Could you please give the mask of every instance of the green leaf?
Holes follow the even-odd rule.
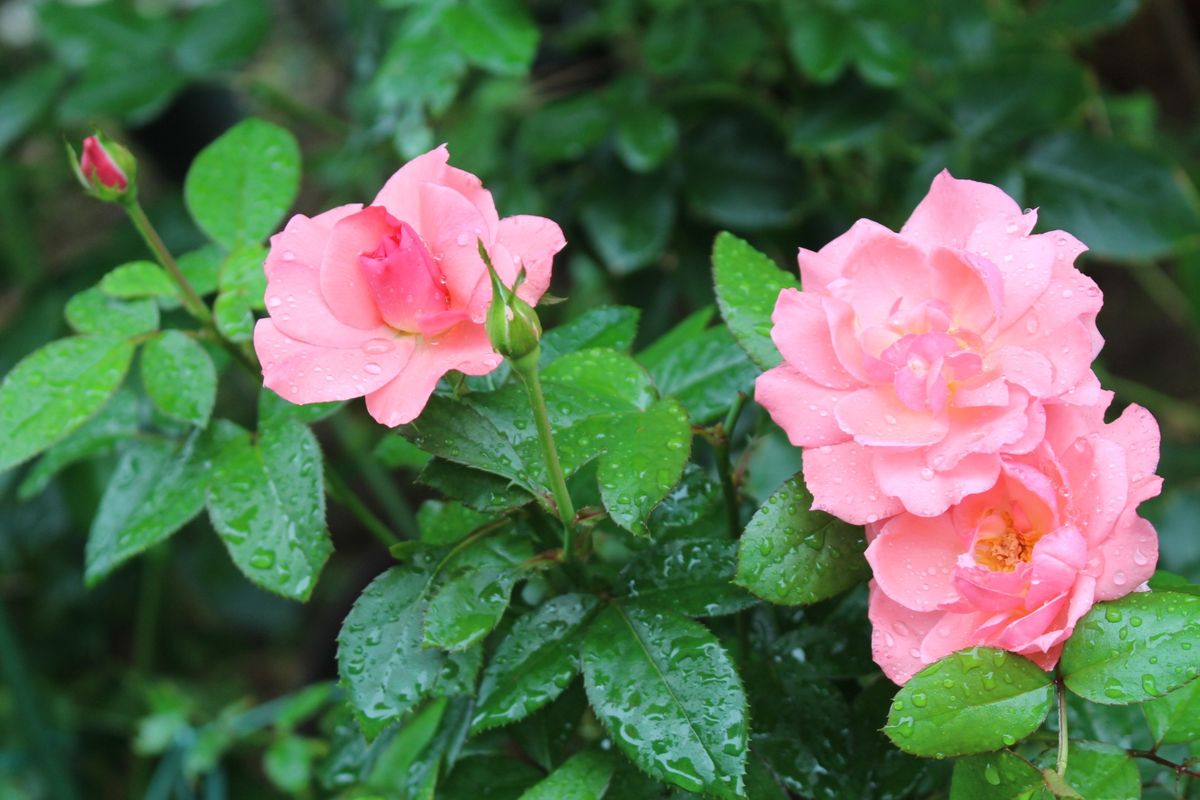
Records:
[[[307,790],[311,780],[312,766],[316,756],[315,744],[308,740],[291,734],[287,734],[275,739],[263,754],[263,769],[270,781],[279,789],[290,794],[302,794]]]
[[[458,500],[470,508],[490,514],[498,514],[524,505],[532,500],[529,494],[502,477],[439,458],[431,458],[418,476],[418,482]]]
[[[5,433],[0,439],[0,472],[22,462],[58,441],[77,429],[104,406],[123,381],[135,348],[127,341],[101,336],[75,336],[51,342],[23,358],[0,383],[0,429]]]
[[[380,440],[372,452],[373,456],[380,461],[383,465],[393,469],[398,468],[420,469],[428,464],[431,458],[429,454],[421,450],[402,437],[389,435]]]
[[[571,682],[579,670],[580,631],[596,607],[596,599],[590,595],[566,594],[549,600],[533,612],[518,619],[497,649],[482,676],[471,731],[477,732],[520,720],[557,698]]]
[[[191,75],[204,76],[235,68],[252,55],[270,29],[271,15],[267,5],[261,0],[226,0],[201,6],[187,16],[176,28],[177,40],[173,49],[173,57],[182,70]]]
[[[598,479],[604,504],[614,522],[635,533],[646,536],[650,533],[644,521],[667,494],[679,482],[690,455],[692,432],[686,413],[676,400],[668,399],[656,403],[643,414],[625,417],[616,429],[614,441],[600,464]]]
[[[137,399],[131,390],[118,392],[99,413],[57,444],[49,448],[26,474],[18,488],[18,498],[26,500],[40,493],[57,473],[68,465],[108,450],[118,443],[134,436],[139,429],[140,414]]]
[[[1193,239],[1200,224],[1194,190],[1175,166],[1155,154],[1142,153],[1114,140],[1097,140],[1072,132],[1040,141],[1030,152],[1025,165],[1027,180],[1026,201],[1041,207],[1041,223],[1047,228],[1060,228],[1074,234],[1097,255],[1112,258],[1152,258],[1171,252],[1185,239]]]
[[[1128,752],[1122,748],[1097,742],[1071,741],[1069,748],[1068,765],[1065,777],[1069,786],[1078,792],[1078,796],[1090,800],[1136,800],[1141,797],[1142,784],[1138,769]]]
[[[448,650],[462,650],[478,642],[497,625],[508,606],[512,589],[523,574],[523,565],[533,554],[529,533],[522,528],[489,535],[466,544],[444,563],[429,594],[429,602],[425,617],[424,644]]]
[[[216,369],[207,351],[192,338],[178,330],[170,330],[157,335],[147,343],[142,353],[141,368],[142,382],[148,396],[164,414],[199,427],[206,426],[215,401],[216,389]]]
[[[338,635],[338,656],[339,673],[357,717],[368,736],[373,737],[390,722],[405,715],[430,693],[439,677],[446,657],[442,652],[422,646],[422,619],[426,602],[424,593],[428,579],[427,571],[413,566],[397,566],[376,577],[355,602]]]
[[[704,626],[673,613],[613,605],[603,611],[587,632],[583,650],[583,668],[589,701],[619,749],[652,777],[688,791],[723,798],[742,798],[748,735],[746,700],[736,669],[725,650]]]
[[[642,606],[667,609],[686,616],[714,616],[738,612],[755,604],[756,599],[733,583],[736,564],[737,543],[730,540],[704,539],[677,539],[658,544],[641,553],[622,570],[616,581],[618,593]]]
[[[614,769],[613,757],[607,753],[590,749],[576,754],[548,776],[521,795],[521,800],[601,800],[607,791]]]
[[[955,764],[950,789],[950,800],[1024,800],[1029,797],[1030,791],[1044,785],[1041,772],[1027,760],[1008,750],[958,760]]]
[[[265,387],[259,393],[257,413],[259,428],[286,416],[306,424],[313,424],[334,414],[346,405],[346,401],[336,401],[299,405],[291,403],[281,398],[273,391]]]
[[[895,745],[906,752],[923,757],[961,756],[998,750],[1026,737],[1040,726],[1053,702],[1053,683],[1050,676],[1030,661],[1015,654],[989,648],[973,648],[955,653],[927,667],[910,679],[897,694],[892,704],[884,731]]]
[[[256,243],[242,246],[234,250],[221,262],[217,285],[222,293],[239,292],[245,295],[251,307],[260,310],[265,308],[264,297],[267,286],[264,262],[268,251],[261,245]]]
[[[823,512],[809,510],[813,501],[800,475],[795,475],[783,484],[749,522],[739,542],[736,582],[762,599],[785,605],[809,604],[835,595],[867,578],[870,570],[862,555],[866,546],[862,528],[850,525]]]
[[[486,787],[486,800],[518,800],[523,792],[538,781],[542,776],[540,770],[527,763],[507,756],[495,755],[484,755],[465,759],[458,763],[450,773],[437,787],[437,800],[480,800],[482,787]]]
[[[614,143],[618,154],[629,169],[641,173],[651,172],[661,166],[676,148],[679,138],[679,127],[674,117],[666,110],[642,103],[628,108],[619,118],[616,129]]]
[[[853,53],[853,31],[845,18],[821,8],[804,7],[789,4],[784,6],[787,27],[788,46],[792,59],[804,73],[818,83],[831,83],[843,72]]]
[[[260,119],[248,119],[235,126],[201,151],[192,164],[186,178],[184,190],[186,204],[197,225],[213,240],[231,250],[243,245],[259,243],[275,229],[297,195],[300,173],[300,151],[295,138],[286,130]]]
[[[1142,704],[1141,707],[1150,728],[1156,744],[1179,744],[1200,740],[1200,680],[1194,680],[1161,697]]]
[[[594,193],[580,211],[580,220],[596,251],[609,271],[618,276],[625,275],[652,264],[662,253],[669,241],[676,217],[675,192],[660,178],[623,176],[619,183],[608,183]]]
[[[466,0],[446,8],[442,15],[442,27],[469,61],[499,75],[520,76],[527,72],[535,55],[539,38],[537,26],[520,0]]]
[[[52,105],[67,77],[66,71],[58,63],[49,63],[36,67],[28,67],[10,76],[0,91],[0,154],[25,134]]]
[[[1060,668],[1067,688],[1090,701],[1103,704],[1118,704],[1144,702],[1172,691],[1197,677],[1200,664],[1200,597],[1176,592],[1154,591],[1142,593],[1136,592],[1114,601],[1096,604],[1075,626],[1075,631],[1064,648]]]
[[[213,307],[214,321],[219,332],[227,339],[237,344],[252,341],[255,321],[250,297],[241,291],[220,293]]]
[[[694,424],[706,424],[724,415],[740,392],[750,393],[759,370],[748,358],[724,325],[700,331],[686,338],[680,336],[671,349],[657,351],[660,355],[649,362],[643,353],[639,358],[650,372],[661,395],[677,398],[684,406]]]
[[[217,289],[221,264],[224,258],[224,252],[218,245],[210,244],[185,253],[176,260],[181,272],[199,296],[209,295]]]
[[[545,332],[540,344],[541,348],[540,366],[544,368],[561,356],[587,349],[606,348],[623,352],[628,352],[636,335],[640,311],[636,308],[625,306],[604,306],[587,311],[564,324]]]
[[[718,303],[722,316],[736,340],[755,363],[763,369],[768,369],[777,365],[781,359],[770,337],[772,313],[780,291],[788,288],[800,289],[799,279],[778,268],[773,261],[742,240],[728,233],[720,233],[716,239],[713,252],[714,284]]]
[[[168,297],[175,298],[177,294],[175,285],[165,271],[152,261],[139,260],[120,265],[105,275],[99,283],[100,290],[111,297],[123,299],[154,297]]]
[[[94,334],[98,336],[130,338],[156,330],[159,324],[159,308],[150,298],[124,301],[107,296],[98,286],[72,296],[64,308],[64,314],[72,329],[81,334]]]
[[[421,541],[433,545],[451,545],[461,540],[486,523],[494,518],[490,515],[476,511],[456,502],[445,502],[437,500],[426,500],[418,510],[417,521]]]
[[[596,92],[586,92],[564,99],[555,101],[532,111],[523,118],[517,140],[518,149],[542,165],[579,159],[607,135],[612,119],[612,110],[606,97]]]
[[[314,435],[303,423],[285,417],[261,427],[256,442],[246,433],[226,443],[217,458],[207,500],[210,519],[238,568],[255,584],[290,599],[307,600],[332,549],[325,521],[325,497],[321,450]]]
[[[211,462],[216,452],[228,441],[241,433],[235,424],[219,421],[205,432],[196,431],[182,444],[155,439],[135,440],[124,454],[107,486],[92,524],[87,541],[85,578],[88,586],[93,586],[130,558],[167,539],[196,516],[204,506],[205,490],[210,480]]]

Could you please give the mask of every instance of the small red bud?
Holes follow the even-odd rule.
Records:
[[[94,136],[89,136],[84,140],[82,155],[80,162],[80,169],[84,176],[90,181],[98,183],[108,188],[123,191],[128,185],[128,180],[124,172],[113,159],[100,141]]]

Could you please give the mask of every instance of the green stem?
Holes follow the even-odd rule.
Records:
[[[1056,763],[1056,772],[1061,777],[1065,777],[1068,764],[1069,745],[1068,732],[1067,710],[1064,684],[1060,674],[1055,683],[1058,707],[1058,720],[1059,724],[1058,737],[1058,747]]]
[[[733,472],[730,457],[730,442],[734,428],[746,401],[746,394],[739,393],[722,424],[715,446],[717,469],[721,480],[724,498],[727,508],[727,517],[731,535],[737,538],[740,522],[738,492],[733,477]]]
[[[326,483],[334,499],[350,511],[367,530],[387,548],[402,541],[361,501],[347,485],[337,472],[327,462],[325,472]]]
[[[525,384],[542,448],[545,462],[559,518],[563,526],[563,559],[570,560],[572,553],[572,527],[575,516],[575,510],[568,490],[550,425],[546,403],[540,380],[538,365],[539,348],[522,359],[509,360]]]
[[[138,201],[134,200],[124,205],[131,221],[159,262],[179,287],[184,305],[191,315],[204,322],[211,322],[211,312],[183,274],[174,258],[163,242]]]

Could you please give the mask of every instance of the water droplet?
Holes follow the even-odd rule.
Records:
[[[1071,298],[1073,296],[1073,292],[1070,288],[1062,290],[1061,294],[1062,298],[1067,299]]]
[[[999,773],[995,765],[989,762],[985,767],[984,772],[985,779],[990,785],[999,786],[1001,781]]]
[[[1028,333],[1033,335],[1038,329],[1039,323],[1037,318],[1031,316],[1026,321],[1025,326]]]
[[[294,252],[290,250],[286,250],[282,255],[283,260],[289,262],[295,260],[296,256]]]
[[[268,306],[271,308],[276,308],[282,305],[282,299],[277,296],[272,296],[268,301]]]
[[[464,247],[468,244],[469,238],[466,233],[459,233],[455,240],[456,244],[460,247]]]
[[[382,372],[382,368],[379,364],[372,362],[368,362],[363,366],[363,370],[368,373],[376,376]]]
[[[932,480],[934,477],[934,472],[931,468],[927,467],[923,467],[920,471],[921,478],[928,481]]]
[[[391,351],[394,347],[394,341],[382,338],[369,339],[362,347],[365,353],[372,355],[380,355]]]

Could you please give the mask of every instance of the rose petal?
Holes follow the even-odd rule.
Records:
[[[868,612],[872,627],[872,657],[888,678],[899,685],[903,685],[914,675],[930,663],[922,660],[920,646],[922,641],[942,615],[938,613],[920,613],[904,607],[890,598],[871,581]]]
[[[875,451],[872,463],[875,482],[886,494],[897,499],[908,512],[924,517],[933,517],[942,514],[952,505],[968,495],[984,491],[993,486],[1000,471],[1000,458],[993,454],[970,454],[958,461],[950,470],[939,471],[926,464],[924,453],[920,451],[904,452]]]
[[[786,362],[758,376],[755,385],[755,400],[768,411],[772,418],[785,432],[793,445],[803,447],[835,444],[846,441],[850,438],[837,424],[835,408],[839,400],[846,396],[848,392],[817,385],[801,375]]]
[[[925,519],[903,513],[891,519],[865,551],[878,587],[896,602],[914,611],[929,612],[959,599],[951,579],[958,557],[963,552],[963,544],[949,517],[945,515],[931,519]]]
[[[965,249],[981,223],[990,220],[1004,220],[1005,229],[1011,228],[1011,234],[1026,235],[1036,222],[1036,214],[1022,214],[1020,207],[998,187],[989,184],[955,178],[944,169],[934,179],[927,195],[918,205],[901,230],[901,234],[918,242],[928,250],[938,246]]]
[[[876,386],[851,392],[837,402],[835,411],[840,429],[853,436],[858,443],[867,446],[918,446],[936,443],[946,435],[948,428],[946,420],[928,411],[915,411],[899,400],[891,386]]]
[[[399,223],[381,206],[371,206],[340,220],[334,225],[325,249],[320,269],[320,287],[325,303],[336,318],[347,325],[363,328],[374,328],[384,323],[370,289],[361,271],[360,257],[377,249],[384,238],[395,232]]]
[[[822,298],[792,289],[784,289],[778,296],[772,316],[773,327],[771,333],[772,339],[786,361],[796,370],[817,384],[841,390],[856,388],[862,385],[844,367],[833,347],[828,320]]]
[[[902,508],[899,502],[885,493],[875,481],[871,467],[872,451],[854,442],[850,442],[805,449],[803,457],[803,470],[805,482],[814,497],[813,508],[825,511],[852,524],[872,523],[898,513]]]

